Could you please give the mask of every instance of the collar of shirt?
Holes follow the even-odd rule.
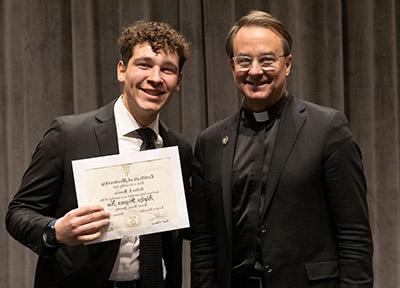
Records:
[[[264,122],[268,120],[269,120],[269,114],[267,110],[266,111],[258,112],[253,112],[254,117],[257,122]]]
[[[114,108],[114,115],[116,124],[117,134],[118,139],[127,137],[132,138],[139,138],[135,130],[142,128],[140,125],[128,110],[125,106],[122,101],[122,94],[115,103]],[[159,115],[157,115],[156,119],[146,127],[151,128],[155,132],[157,136],[156,143],[155,143],[157,148],[163,147],[163,141],[159,133]]]

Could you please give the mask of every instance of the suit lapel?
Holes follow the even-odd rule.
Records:
[[[291,96],[288,96],[288,102],[283,112],[277,135],[273,153],[269,170],[268,178],[266,187],[264,203],[265,203],[261,216],[263,220],[267,211],[274,193],[276,186],[282,173],[283,169],[301,130],[306,120],[305,116],[303,113],[305,109],[302,105]]]
[[[177,143],[174,137],[173,138],[169,132],[169,128],[165,125],[165,123],[161,121],[159,121],[159,133],[163,140],[164,147],[174,146],[178,144]]]
[[[99,109],[95,116],[96,120],[98,121],[98,125],[94,128],[98,143],[101,156],[117,154],[119,153],[117,135],[114,114],[114,108],[115,100],[113,102]],[[161,121],[160,122],[159,132],[163,140],[165,147],[177,145],[175,138],[171,137],[168,127]]]
[[[117,154],[119,153],[117,136],[115,120],[114,115],[114,108],[115,100],[113,102],[99,109],[95,116],[96,120],[98,121],[98,125],[94,128],[98,143],[100,154],[101,156]]]
[[[119,154],[118,143],[114,113],[114,108],[115,100],[113,102],[99,109],[94,116],[98,124],[94,126],[95,134],[97,139],[100,156]],[[109,275],[114,264],[115,258],[118,252],[120,244],[120,240],[114,240],[100,243],[95,245],[87,245],[92,258],[107,264],[105,265],[104,274]],[[99,253],[107,250],[108,254]]]
[[[235,148],[237,137],[238,128],[239,120],[239,113],[232,117],[227,124],[226,128],[223,132],[220,142],[224,147],[222,149],[222,159],[221,163],[222,167],[222,192],[225,221],[228,234],[228,243],[232,243],[230,241],[232,233],[232,170]]]

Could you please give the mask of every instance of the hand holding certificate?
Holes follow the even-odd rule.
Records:
[[[110,214],[110,224],[102,236],[94,242],[105,241],[120,238],[124,236],[140,235],[177,229],[185,228],[189,226],[179,155],[177,146],[159,149],[142,151],[137,153],[107,156],[72,161],[78,203],[79,207],[90,204],[101,204]]]

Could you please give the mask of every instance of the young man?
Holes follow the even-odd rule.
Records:
[[[226,44],[226,48],[236,85],[243,96],[243,105],[238,113],[210,127],[201,133],[196,143],[190,213],[192,232],[191,252],[192,260],[192,288],[241,288],[372,287],[372,242],[367,210],[366,187],[360,152],[354,141],[345,116],[340,112],[297,99],[286,92],[286,82],[290,73],[292,57],[291,53],[292,39],[281,22],[266,12],[252,11],[237,22],[229,32]]]
[[[77,202],[71,164],[72,160],[122,153],[139,152],[144,141],[142,131],[147,131],[152,139],[150,148],[155,148],[178,145],[179,149],[185,189],[189,189],[192,154],[190,145],[177,133],[169,129],[159,119],[159,112],[168,103],[175,92],[179,91],[182,79],[182,69],[189,52],[189,45],[184,37],[165,23],[139,21],[126,28],[119,39],[121,58],[117,65],[117,78],[123,85],[123,94],[113,102],[95,111],[79,115],[61,117],[54,119],[35,151],[30,165],[25,173],[19,190],[9,205],[6,217],[7,229],[14,238],[31,249],[39,255],[35,279],[35,287],[119,287],[172,287],[176,288],[181,287],[181,252],[182,236],[180,231],[172,231],[159,234],[157,242],[159,252],[163,255],[149,264],[141,256],[149,249],[144,247],[147,240],[137,237],[131,237],[88,245],[81,245],[101,236],[102,228],[109,225],[109,214],[103,207],[95,205],[77,208]],[[145,270],[156,269],[149,275]]]

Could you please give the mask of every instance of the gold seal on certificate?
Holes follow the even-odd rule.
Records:
[[[125,215],[125,220],[128,227],[134,227],[139,225],[141,221],[141,217],[139,212],[134,210],[135,211],[128,212],[126,216]]]
[[[72,161],[77,198],[79,206],[91,204],[101,204],[110,214],[110,224],[103,235],[92,243],[120,238],[126,236],[147,234],[189,227],[186,203],[179,157],[178,148],[176,146],[166,148],[156,149],[121,155],[106,156]]]

